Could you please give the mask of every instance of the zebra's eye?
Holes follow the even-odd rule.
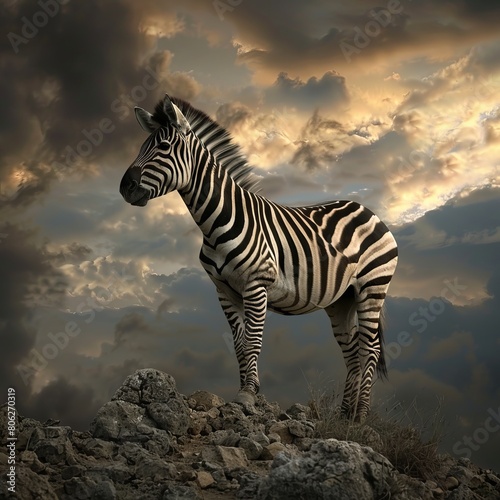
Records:
[[[165,141],[161,141],[158,145],[157,148],[162,151],[167,151],[171,149],[171,145],[169,142]]]

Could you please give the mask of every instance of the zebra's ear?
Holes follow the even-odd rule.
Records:
[[[153,115],[147,111],[140,107],[136,106],[134,109],[136,118],[140,125],[146,132],[151,133],[158,129],[160,125],[153,119]]]
[[[188,121],[183,114],[179,108],[171,101],[170,97],[166,93],[163,103],[163,110],[165,114],[168,118],[171,123],[181,132],[185,134],[191,129]]]

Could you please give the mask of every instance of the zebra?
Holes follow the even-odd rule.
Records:
[[[134,108],[137,121],[149,135],[136,158],[126,171],[120,183],[120,192],[125,201],[135,206],[145,206],[149,200],[177,190],[203,235],[203,241],[199,256],[201,264],[215,286],[220,304],[232,331],[234,347],[239,366],[240,386],[234,401],[250,408],[255,404],[260,385],[257,364],[262,345],[263,329],[267,310],[286,315],[297,315],[324,309],[329,318],[334,335],[342,351],[347,371],[340,414],[357,422],[366,419],[370,406],[371,391],[375,370],[380,378],[388,377],[384,354],[382,316],[384,302],[398,259],[397,244],[389,229],[373,212],[354,201],[338,201],[298,207],[280,205],[260,195],[250,166],[242,151],[226,130],[204,113],[183,100],[166,95],[155,107],[153,114],[139,107]]]

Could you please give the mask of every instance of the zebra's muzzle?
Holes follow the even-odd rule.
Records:
[[[120,192],[125,200],[129,203],[135,206],[145,206],[150,198],[150,194],[148,190],[141,186],[139,184],[141,177],[141,172],[139,167],[130,167],[125,173],[120,184]]]
[[[134,206],[146,206],[149,200],[149,192],[146,191],[144,195],[140,198],[132,202],[129,203]]]

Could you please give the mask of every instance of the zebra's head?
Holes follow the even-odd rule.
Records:
[[[187,138],[191,129],[189,123],[178,107],[171,100],[168,95],[157,105],[153,114],[139,107],[135,107],[135,115],[142,128],[151,134],[143,144],[138,156],[125,173],[120,184],[120,192],[127,203],[138,206],[145,206],[150,199],[160,196],[181,188],[189,181],[191,169],[191,156],[188,152]]]

